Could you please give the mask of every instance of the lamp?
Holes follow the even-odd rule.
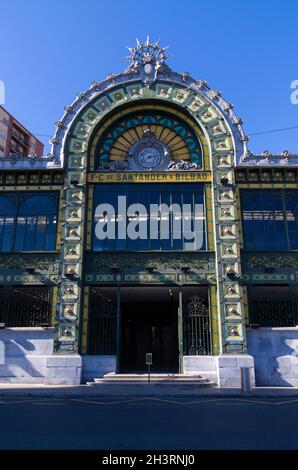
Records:
[[[185,274],[189,272],[190,270],[189,266],[183,266],[180,268],[183,273]]]
[[[27,273],[34,274],[35,272],[35,268],[33,267],[27,267],[26,270]]]
[[[234,279],[239,276],[237,274],[235,271],[232,266],[228,266],[226,270],[226,276],[230,279]]]
[[[156,267],[154,266],[149,266],[145,268],[147,269],[146,270],[151,274],[156,270]]]
[[[266,273],[273,273],[275,271],[274,267],[269,266],[265,266],[264,269]]]
[[[226,185],[229,181],[229,179],[227,175],[222,175],[220,179],[221,183],[224,185]]]
[[[79,183],[79,178],[73,178],[70,180],[70,184],[74,185],[72,186],[77,186]]]
[[[74,273],[70,272],[66,272],[65,275],[66,278],[73,279],[74,277]]]
[[[118,273],[120,270],[121,269],[117,266],[111,266],[110,270],[114,273]]]

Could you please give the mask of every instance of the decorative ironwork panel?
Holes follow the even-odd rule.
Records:
[[[49,326],[51,325],[50,304],[50,296],[51,290],[47,287],[41,287],[37,286],[33,287],[15,287],[4,287],[0,288],[0,322],[5,323],[5,327],[30,327]]]
[[[45,285],[54,284],[58,281],[59,261],[59,254],[50,253],[24,253],[18,254],[14,253],[6,254],[0,253],[0,284],[21,285],[30,285],[34,286],[39,285]]]
[[[250,324],[256,324],[262,327],[295,327],[298,323],[298,294],[297,289],[289,289],[286,287],[280,289],[277,287],[260,287],[249,289],[249,318]]]
[[[158,283],[165,284],[181,282],[192,284],[201,283],[205,281],[212,283],[215,282],[215,258],[213,253],[144,253],[137,253],[90,253],[86,255],[85,274],[85,281],[89,284],[114,284],[118,282],[134,284],[145,283]],[[189,272],[185,273],[180,269],[185,266],[189,266]],[[113,273],[111,268],[115,266],[119,268],[119,272]]]
[[[210,312],[203,299],[197,296],[193,296],[183,307],[183,351],[185,355],[207,355],[212,354],[211,331]]]
[[[90,296],[90,326],[89,349],[89,354],[98,355],[112,355],[116,354],[116,303],[110,298],[101,294],[94,289],[91,289]]]

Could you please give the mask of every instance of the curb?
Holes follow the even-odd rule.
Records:
[[[0,398],[18,397],[39,398],[89,399],[100,398],[108,399],[121,398],[142,398],[146,399],[163,398],[194,398],[198,399],[203,398],[284,398],[298,399],[298,390],[287,389],[283,390],[257,390],[255,389],[250,392],[244,393],[239,389],[233,390],[214,389],[210,390],[189,390],[188,394],[186,390],[170,390],[168,387],[163,389],[160,387],[151,389],[147,386],[142,388],[138,386],[137,390],[119,390],[117,385],[108,385],[113,389],[105,390],[97,390],[101,386],[96,386],[96,390],[82,389],[71,390],[57,389],[26,388],[10,389],[0,389]]]

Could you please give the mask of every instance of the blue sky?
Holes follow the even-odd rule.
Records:
[[[298,3],[291,0],[254,0],[240,1],[232,0],[207,2],[199,0],[161,0],[157,1],[117,0],[0,0],[0,80],[4,81],[6,90],[6,101],[4,106],[31,130],[37,134],[46,134],[39,137],[45,144],[54,131],[54,123],[62,116],[64,106],[73,101],[77,92],[89,88],[92,81],[100,81],[109,73],[121,72],[127,65],[123,58],[127,53],[126,46],[134,46],[136,37],[144,41],[148,33],[153,40],[161,38],[161,45],[170,45],[169,53],[173,55],[169,63],[172,69],[187,72],[197,79],[205,79],[212,88],[220,89],[226,99],[234,104],[236,113],[243,119],[246,133],[251,136],[249,148],[256,153],[267,149],[273,152],[280,152],[285,149],[298,154],[298,128],[293,130],[252,136],[253,133],[275,129],[298,126],[298,106],[290,103],[291,82],[298,79],[297,27]]]

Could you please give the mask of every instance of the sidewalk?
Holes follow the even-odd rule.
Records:
[[[283,397],[298,398],[298,388],[286,387],[259,387],[253,388],[251,393],[242,393],[241,389],[221,389],[217,387],[207,388],[198,388],[194,385],[160,384],[146,384],[142,383],[138,384],[103,384],[92,386],[83,385],[77,386],[47,386],[40,384],[16,384],[0,383],[0,397],[36,397],[59,398],[93,398],[98,397],[107,399],[113,397],[178,397],[185,398],[216,397],[260,397],[272,398]]]

